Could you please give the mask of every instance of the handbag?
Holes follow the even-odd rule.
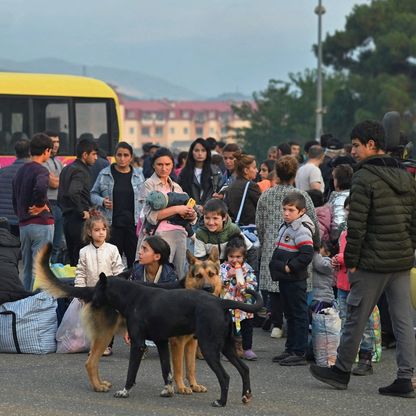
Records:
[[[244,226],[240,226],[239,223],[247,194],[249,185],[250,185],[250,181],[249,180],[246,184],[242,198],[237,216],[235,222],[239,227],[244,236],[253,244],[253,247],[258,248],[260,247],[260,242],[258,238],[256,226],[255,224],[251,224]]]

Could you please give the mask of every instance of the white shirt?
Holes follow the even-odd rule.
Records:
[[[320,183],[320,189],[323,194],[324,192],[324,182],[320,168],[311,163],[306,163],[300,167],[297,172],[295,180],[296,186],[299,190],[307,191],[311,189],[311,184],[315,182]]]
[[[199,184],[200,182],[201,184],[202,168],[195,168],[194,171],[195,176]]]

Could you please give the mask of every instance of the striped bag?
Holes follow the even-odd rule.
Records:
[[[56,313],[57,301],[45,292],[39,292],[37,294],[18,301],[5,303],[0,306],[0,352],[15,353],[43,354],[56,352],[56,343],[55,339],[57,328],[57,317]]]

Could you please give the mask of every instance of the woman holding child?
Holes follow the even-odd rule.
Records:
[[[143,206],[140,216],[141,227],[139,235],[138,249],[140,248],[143,238],[149,234],[149,224],[151,228],[150,234],[158,235],[164,239],[170,247],[170,252],[169,261],[174,264],[178,277],[182,278],[184,274],[187,234],[183,226],[175,224],[169,222],[169,218],[175,215],[179,215],[183,218],[192,222],[196,220],[196,213],[194,209],[185,205],[172,206],[159,210],[152,210],[149,205],[145,204],[147,196],[153,191],[159,191],[165,194],[172,192],[183,193],[182,187],[170,178],[170,175],[174,166],[174,158],[172,153],[166,148],[159,148],[154,155],[152,159],[152,163],[154,170],[153,175],[145,181],[140,191],[138,199]]]
[[[280,298],[279,283],[272,280],[269,269],[269,264],[276,244],[279,229],[283,222],[282,200],[289,194],[294,191],[300,192],[304,197],[306,201],[306,213],[312,220],[315,226],[314,243],[319,246],[319,226],[312,201],[306,192],[298,190],[294,187],[295,178],[298,167],[298,162],[293,156],[283,156],[276,161],[276,172],[279,179],[279,184],[265,191],[260,197],[258,201],[255,221],[261,246],[260,278],[259,283],[260,290],[268,292],[270,297],[271,309],[271,317],[274,327],[271,335],[276,338],[282,337],[283,315],[282,303]]]

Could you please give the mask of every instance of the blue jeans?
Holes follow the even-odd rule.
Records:
[[[44,245],[53,241],[54,225],[49,225],[29,224],[20,227],[20,236],[22,256],[23,266],[23,283],[25,290],[32,291],[34,279],[33,266],[34,260],[37,253]]]
[[[56,201],[50,201],[52,214],[54,218],[54,227],[53,244],[51,258],[51,263],[57,263],[60,255],[65,246],[64,241],[63,217],[61,208],[57,205]]]
[[[287,339],[285,347],[285,351],[299,355],[303,355],[307,352],[308,336],[308,328],[309,324],[307,298],[307,284],[306,280],[298,281],[280,280],[279,283],[280,294],[283,301],[283,309],[285,317],[287,321]]]
[[[373,352],[374,348],[375,341],[374,328],[374,323],[373,314],[371,314],[367,322],[364,332],[362,336],[360,345],[359,350],[363,352]],[[347,312],[347,298],[349,291],[338,289],[338,303],[339,313],[341,320],[341,333],[344,326],[345,321]]]

